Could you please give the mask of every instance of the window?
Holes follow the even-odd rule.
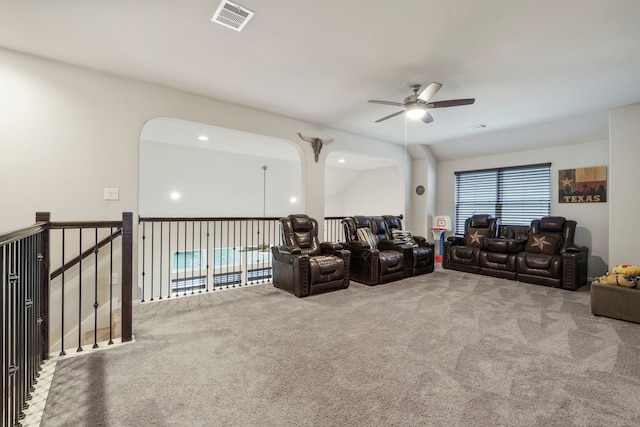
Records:
[[[551,175],[550,170],[551,164],[543,164],[471,171],[456,172],[455,192],[455,234],[464,234],[464,223],[466,219],[475,214],[489,214],[497,218],[501,219],[502,223],[516,225],[529,225],[534,220],[550,214],[551,190]]]

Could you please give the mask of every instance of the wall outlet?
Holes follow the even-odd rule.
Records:
[[[104,200],[119,200],[119,189],[117,188],[104,188]]]
[[[118,284],[118,273],[111,273],[111,278],[110,276],[111,282],[111,284],[116,285],[114,284]]]

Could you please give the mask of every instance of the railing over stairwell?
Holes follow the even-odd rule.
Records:
[[[138,253],[139,264],[138,297],[141,302],[150,301],[250,285],[270,282],[272,276],[271,263],[271,246],[281,244],[281,230],[277,217],[254,218],[233,217],[229,218],[211,218],[140,217],[138,229],[139,236]]]
[[[324,241],[334,242],[338,242],[340,243],[345,242],[345,237],[343,225],[341,221],[346,217],[324,217]],[[401,213],[398,218],[402,219],[404,218]]]
[[[99,342],[106,342],[110,346],[118,337],[123,342],[130,341],[132,337],[133,218],[131,213],[124,213],[121,221],[55,222],[50,222],[51,238],[51,265],[62,266],[50,273],[51,289],[50,295],[51,306],[56,308],[55,314],[51,314],[50,325],[51,351],[59,351],[59,355],[65,355],[67,350],[75,347],[77,352],[83,351],[85,346],[99,347]]]
[[[35,226],[0,236],[0,284],[2,288],[1,314],[2,348],[2,426],[16,426],[24,416],[36,384],[42,364],[56,345],[64,355],[65,337],[71,329],[77,337],[77,348],[79,352],[88,338],[82,336],[83,329],[92,333],[88,340],[96,348],[99,338],[96,332],[101,326],[98,314],[105,307],[109,308],[108,330],[111,337],[114,331],[111,313],[114,289],[111,283],[105,290],[104,280],[97,277],[105,270],[113,278],[115,263],[121,266],[121,321],[120,335],[122,341],[130,341],[132,336],[131,324],[132,234],[132,213],[124,213],[122,221],[92,222],[51,222],[49,213],[37,213]],[[49,265],[63,265],[60,269],[49,275]],[[93,319],[91,327],[84,328],[87,313]],[[98,238],[100,232],[109,237]],[[77,253],[68,247],[77,246]],[[57,342],[50,348],[51,341]],[[109,266],[104,269],[105,261]]]
[[[2,426],[15,426],[23,418],[36,383],[43,360],[47,358],[47,318],[48,286],[46,260],[48,233],[47,223],[41,222],[31,227],[0,236],[0,283],[2,287],[1,315],[2,345]]]
[[[321,241],[336,242],[344,242],[345,238],[342,224],[341,222],[344,217],[324,217],[324,239]]]

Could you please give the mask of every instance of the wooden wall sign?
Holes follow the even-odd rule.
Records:
[[[600,166],[596,167],[582,168],[575,169],[559,170],[559,203],[578,203],[601,202],[606,202],[606,180],[606,166]]]

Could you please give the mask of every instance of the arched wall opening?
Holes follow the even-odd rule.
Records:
[[[277,138],[172,118],[155,118],[148,121],[141,131],[139,153],[139,216],[176,217],[276,217],[304,210],[300,149],[294,143]]]
[[[333,151],[328,154],[325,166],[325,217],[342,217],[356,215],[362,215],[405,214],[405,176],[402,166],[393,160],[346,151]]]

